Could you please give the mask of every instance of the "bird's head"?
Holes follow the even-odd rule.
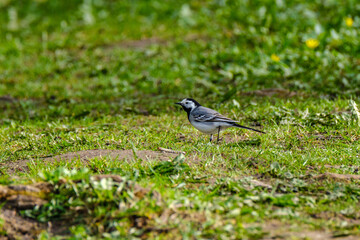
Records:
[[[201,105],[195,100],[191,98],[186,98],[184,99],[180,102],[174,103],[179,105],[187,112],[189,112],[199,106]]]

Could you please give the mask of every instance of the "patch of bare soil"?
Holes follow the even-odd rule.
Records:
[[[354,240],[359,239],[359,236],[334,236],[334,233],[328,231],[314,230],[304,229],[304,227],[294,224],[291,225],[286,222],[284,222],[277,220],[271,220],[260,226],[264,231],[268,233],[262,238],[266,240],[289,239],[303,239],[322,240],[326,239],[349,240]]]
[[[330,135],[326,136],[320,133],[319,134],[315,134],[314,136],[316,140],[321,140],[323,141],[337,139],[344,140],[343,136],[339,135]]]
[[[354,225],[359,226],[360,224],[360,213],[356,212],[353,212],[355,213],[350,216],[352,217],[347,216],[344,214],[337,212],[326,211],[322,211],[322,212],[311,214],[311,217],[316,219],[333,220],[346,221],[348,225],[349,226]]]
[[[167,44],[177,39],[173,38],[160,38],[154,37],[152,38],[148,38],[136,40],[128,40],[116,43],[112,43],[108,45],[104,45],[101,47],[110,49],[117,48],[129,48],[144,49],[151,46],[152,45],[167,45]],[[190,42],[198,40],[207,40],[208,36],[193,34],[189,34],[191,35],[186,36],[181,40],[185,42]]]
[[[291,91],[290,91],[286,89],[271,88],[269,89],[257,90],[253,91],[245,92],[241,94],[246,96],[250,95],[263,96],[270,96],[287,97],[293,97],[297,95],[299,95],[299,93]]]
[[[332,173],[326,172],[326,173],[315,176],[314,175],[314,179],[328,179],[343,180],[360,180],[360,175],[350,174],[344,174]]]
[[[162,45],[166,44],[168,40],[154,37],[155,38],[149,38],[137,40],[129,40],[110,45],[105,46],[105,47],[112,48],[118,47],[125,48],[145,48],[155,44],[158,45]]]
[[[351,171],[353,173],[358,174],[360,169],[360,166],[356,165],[324,165],[325,168],[330,169],[340,169],[338,170],[345,169]]]
[[[0,96],[0,103],[3,102],[8,103],[12,103],[17,101],[18,100],[9,95],[3,95],[5,96]]]
[[[67,153],[56,156],[43,158],[41,161],[51,163],[58,161],[73,161],[79,159],[86,164],[92,159],[98,157],[109,157],[114,160],[123,161],[127,161],[139,158],[143,160],[153,160],[166,161],[175,158],[180,152],[173,151],[168,149],[162,149],[159,151],[154,151],[146,150],[136,151],[134,156],[134,150],[114,150],[98,149],[93,150],[86,150],[75,152]],[[7,173],[12,174],[18,172],[18,171],[23,172],[28,171],[28,164],[33,160],[18,160],[20,161],[6,163]]]
[[[270,183],[263,182],[259,180],[254,179],[250,179],[246,182],[244,182],[244,186],[245,188],[250,190],[251,189],[254,187],[259,187],[270,190],[272,189],[272,185],[268,184]],[[217,179],[215,178],[209,178],[208,180],[207,178],[207,183],[210,184],[215,184]],[[232,178],[235,180],[240,180],[245,178],[247,176],[244,176],[240,178]]]
[[[302,135],[298,135],[297,138],[299,140],[303,142],[308,142],[310,137],[310,141],[314,144],[319,144],[321,145],[325,142],[330,141],[345,141],[346,139],[342,136],[335,132],[331,133],[325,133],[307,134],[306,136]]]

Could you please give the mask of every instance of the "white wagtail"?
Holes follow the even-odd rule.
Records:
[[[189,98],[185,98],[180,102],[174,103],[181,106],[187,113],[189,122],[197,129],[202,132],[210,135],[210,142],[212,141],[213,135],[217,133],[218,135],[217,141],[219,141],[219,135],[220,131],[230,127],[235,127],[242,128],[255,131],[261,133],[266,133],[264,132],[237,124],[238,121],[233,120],[224,116],[212,109],[201,106],[196,100]]]

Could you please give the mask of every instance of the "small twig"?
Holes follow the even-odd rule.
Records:
[[[175,151],[173,150],[160,147],[158,149],[163,152],[171,153],[180,154],[181,153],[185,155],[185,152],[181,151]]]

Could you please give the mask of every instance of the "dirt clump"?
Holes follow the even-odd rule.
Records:
[[[19,215],[17,211],[13,209],[2,208],[0,212],[0,217],[3,221],[2,231],[5,231],[5,236],[0,236],[0,239],[25,239],[23,240],[31,239],[35,239],[38,234],[42,231],[46,229],[46,224],[43,224],[31,219],[25,218]]]
[[[41,161],[47,163],[53,163],[57,161],[69,161],[69,162],[80,159],[85,165],[88,164],[91,159],[98,157],[109,157],[114,160],[123,161],[128,161],[136,159],[141,159],[145,161],[149,160],[153,160],[166,161],[175,158],[178,154],[177,152],[165,151],[161,151],[141,150],[137,151],[129,150],[115,150],[97,149],[92,150],[85,150],[76,152],[72,152],[50,157],[42,158]],[[19,172],[24,172],[29,171],[28,164],[35,161],[27,159],[28,160],[21,160],[13,162],[9,162],[5,163],[6,171],[9,175]]]
[[[54,192],[58,188],[69,183],[66,179],[61,179],[58,182],[53,184],[45,182],[41,182],[27,185],[0,185],[0,201],[5,202],[4,206],[0,209],[0,217],[3,221],[3,223],[0,227],[0,239],[36,239],[39,234],[43,231],[47,231],[52,234],[63,236],[69,234],[69,227],[75,223],[70,219],[64,219],[60,221],[49,221],[45,223],[41,223],[31,218],[25,217],[20,214],[20,210],[31,209],[35,207],[40,207],[47,203],[51,192]],[[108,179],[114,182],[125,183],[124,189],[131,189],[134,195],[134,199],[137,200],[144,198],[148,193],[152,199],[159,205],[163,203],[161,194],[156,191],[152,191],[148,188],[145,188],[131,181],[125,179],[117,175],[110,174],[106,175],[92,175],[90,180],[99,182]],[[71,183],[77,183],[75,181]]]
[[[51,185],[46,183],[39,183],[31,185],[12,185],[8,186],[0,185],[0,200],[6,204],[0,209],[0,217],[3,221],[2,229],[0,229],[6,233],[3,239],[33,239],[42,231],[46,229],[46,224],[40,223],[34,220],[20,216],[18,211],[20,210],[31,209],[37,206],[39,207],[47,203],[46,196],[53,189]]]

